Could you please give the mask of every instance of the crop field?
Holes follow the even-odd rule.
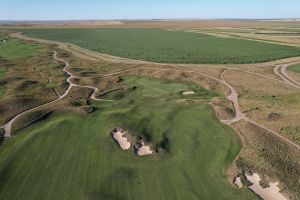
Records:
[[[59,41],[71,43],[77,45],[86,49],[105,54],[132,59],[149,61],[161,63],[192,63],[215,64],[221,64],[232,63],[236,64],[247,63],[255,63],[269,61],[284,58],[298,56],[300,55],[300,48],[268,43],[232,38],[222,38],[199,33],[190,33],[178,31],[172,31],[157,29],[51,29],[44,30],[40,29],[22,30],[23,33],[29,36],[39,38]]]
[[[210,99],[217,96],[196,85],[134,76],[124,76],[122,82],[128,85],[130,89],[117,91],[107,94],[104,98],[116,100],[115,101],[92,103],[96,109],[93,113],[82,116],[57,112],[51,115],[47,120],[41,121],[19,132],[16,137],[5,140],[4,144],[0,146],[0,199],[20,200],[51,199],[113,199],[241,199],[256,199],[252,192],[246,189],[238,189],[232,186],[226,181],[225,168],[230,165],[240,150],[241,144],[238,135],[230,128],[222,124],[217,118],[213,109],[204,103],[199,102],[179,103],[179,99],[185,98],[180,92],[194,90],[193,99]],[[111,137],[110,132],[117,127],[127,128],[134,135],[147,138],[154,144],[159,145],[163,140],[165,151],[162,155],[155,154],[145,157],[139,157],[130,152],[122,151]]]
[[[36,44],[32,44],[23,42],[21,40],[9,38],[4,41],[0,41],[0,58],[11,60],[21,57],[26,57],[35,55],[35,54],[40,47]]]
[[[294,72],[300,73],[300,64],[297,64],[290,66],[288,69]]]

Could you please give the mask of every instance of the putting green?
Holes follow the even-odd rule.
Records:
[[[45,199],[177,199],[255,199],[254,195],[248,190],[231,187],[226,180],[225,169],[233,160],[241,148],[240,141],[237,135],[233,130],[219,122],[212,108],[204,103],[179,104],[176,100],[183,98],[181,91],[192,90],[196,92],[193,98],[211,98],[217,94],[212,94],[196,85],[172,82],[147,78],[129,77],[123,77],[125,83],[135,87],[128,91],[118,91],[108,94],[106,98],[118,99],[113,102],[102,102],[94,103],[96,111],[83,117],[65,113],[57,113],[52,115],[46,120],[36,123],[22,131],[17,137],[7,140],[0,148],[0,199],[20,199],[24,200]],[[130,152],[122,151],[110,136],[110,131],[117,127],[127,128],[132,133],[143,137],[158,145],[162,146],[168,151],[162,155],[153,155],[145,157],[139,157]]]
[[[35,54],[40,48],[40,46],[36,44],[32,44],[24,42],[20,40],[11,38],[9,38],[3,42],[0,41],[0,58],[11,60],[22,57],[27,57],[35,55]]]

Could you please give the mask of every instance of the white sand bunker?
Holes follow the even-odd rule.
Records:
[[[196,93],[193,91],[185,91],[187,92],[182,92],[183,95],[192,95]]]
[[[242,188],[243,186],[241,179],[241,177],[236,177],[234,181],[234,183],[238,188]]]
[[[278,186],[278,182],[270,183],[270,187],[265,188],[261,187],[259,183],[261,179],[258,174],[253,173],[255,174],[251,175],[246,175],[247,179],[254,185],[248,187],[252,190],[252,191],[259,195],[262,199],[267,200],[287,200],[287,198],[283,196],[280,192],[280,188]]]
[[[116,140],[121,148],[121,149],[126,150],[130,149],[131,145],[127,138],[125,137],[127,136],[124,136],[126,132],[126,131],[119,129],[115,129],[112,133],[113,138]]]
[[[153,152],[150,147],[149,145],[146,145],[143,141],[139,147],[136,145],[135,144],[135,148],[134,146],[136,154],[140,156],[144,156],[153,154]]]
[[[146,144],[146,142],[144,142],[144,139],[136,139],[129,134],[125,129],[117,128],[111,132],[111,133],[114,139],[119,145],[122,150],[127,150],[131,149],[131,146],[133,146],[133,152],[140,156],[144,156],[153,154],[153,152],[150,145]],[[132,145],[130,142],[130,141],[133,143]]]

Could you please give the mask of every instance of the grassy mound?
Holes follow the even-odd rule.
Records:
[[[180,104],[177,100],[182,98],[181,92],[187,90],[195,91],[194,99],[210,98],[217,95],[209,92],[195,85],[189,84],[177,83],[146,78],[124,77],[122,81],[132,87],[127,91],[116,91],[106,95],[105,98],[118,100],[111,102],[103,102],[93,103],[97,111],[83,117],[65,113],[56,113],[45,121],[39,122],[25,129],[16,137],[0,146],[0,199],[31,199],[174,199],[254,199],[253,194],[245,189],[240,190],[232,187],[227,183],[224,171],[240,150],[240,142],[238,136],[229,128],[218,121],[212,108],[203,103]],[[153,144],[159,145],[167,150],[165,154],[140,157],[126,151],[122,151],[111,137],[110,132],[116,127],[123,127],[140,137],[145,138]]]
[[[162,63],[206,63],[211,64],[238,63],[254,63],[268,61],[283,58],[296,56],[300,56],[300,49],[295,47],[291,47],[261,42],[252,41],[240,39],[226,38],[222,38],[196,33],[192,33],[154,29],[54,29],[50,30],[21,30],[27,35],[34,37],[60,41],[71,43],[90,50],[111,55],[133,59],[157,62]]]

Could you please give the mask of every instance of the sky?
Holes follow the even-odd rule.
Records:
[[[67,20],[90,19],[169,19],[192,18],[212,19],[223,18],[252,19],[275,18],[300,18],[300,0],[204,0],[117,0],[0,0],[0,20]]]

